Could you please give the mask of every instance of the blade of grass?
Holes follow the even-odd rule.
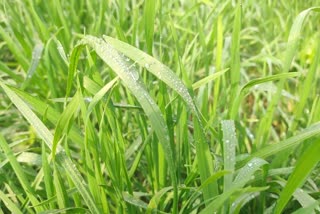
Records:
[[[88,185],[89,189],[93,196],[96,202],[98,207],[106,213],[110,212],[108,208],[107,202],[106,195],[102,188],[100,186],[105,178],[102,176],[102,172],[100,159],[99,146],[99,139],[94,130],[94,125],[88,116],[87,108],[83,98],[81,92],[79,92],[79,103],[81,111],[82,118],[84,122],[85,127],[85,131],[84,148],[83,147],[84,152],[85,170],[86,170]],[[120,151],[118,155],[121,155]],[[120,169],[119,167],[119,171],[123,171]],[[118,141],[119,144],[122,143]],[[103,204],[105,205],[103,208]]]
[[[113,17],[112,18],[112,23],[114,27],[116,30],[118,38],[119,38],[123,41],[127,41],[127,39],[123,30],[121,26],[121,22],[120,24],[119,21]],[[122,1],[124,0],[120,0]]]
[[[39,136],[44,140],[47,146],[51,149],[52,147],[53,136],[47,128],[35,114],[31,110],[15,93],[0,80],[0,85],[11,100],[21,113],[34,128]],[[89,191],[88,193],[87,187],[83,179],[75,166],[69,158],[64,154],[63,150],[56,154],[56,159],[58,163],[67,173],[72,179],[72,180],[88,206],[92,213],[100,213],[99,209],[97,208],[95,203]]]
[[[18,45],[19,43],[15,41],[13,36],[6,32],[4,28],[1,25],[0,28],[0,34],[2,37],[2,38],[6,43],[6,44],[21,66],[22,66],[23,70],[27,71],[29,66],[28,60],[26,58],[22,53],[23,53],[22,48]]]
[[[59,209],[55,209],[44,211],[37,214],[54,214],[67,213],[71,213],[84,214],[88,213],[88,210],[83,208],[77,207],[71,207],[67,208]]]
[[[155,194],[151,199],[148,205],[147,204],[147,209],[146,213],[149,214],[153,213],[157,208],[158,204],[159,203],[162,196],[173,189],[172,187],[166,187],[162,189]]]
[[[291,214],[302,214],[315,213],[315,209],[319,206],[319,201],[317,201],[312,204],[306,207],[301,208]]]
[[[215,62],[216,70],[218,70],[218,71],[222,69],[222,63],[223,43],[223,38],[224,28],[222,23],[222,19],[223,15],[221,14],[220,14],[217,19],[217,23],[216,28],[217,28],[216,33],[216,39],[217,43],[216,48],[216,58]],[[216,116],[217,112],[217,107],[219,102],[220,92],[221,82],[221,78],[217,78],[217,79],[214,86],[214,100],[212,108],[212,114],[211,120],[214,120]]]
[[[156,1],[154,0],[147,0],[145,1],[144,12],[144,17],[145,37],[147,46],[148,54],[152,55],[153,44],[154,30],[154,25],[156,10]]]
[[[69,124],[73,116],[77,110],[79,106],[80,99],[79,92],[77,92],[74,96],[71,101],[61,115],[57,124],[56,127],[52,144],[52,150],[51,148],[52,156],[53,160],[55,157],[56,152],[59,152],[59,150],[57,150],[58,143],[61,139],[63,132],[67,132],[67,130],[66,130],[69,126]]]
[[[61,116],[61,114],[53,108],[44,102],[18,89],[11,87],[10,89],[16,93],[26,102],[30,105],[33,110],[50,121],[51,123],[55,125],[58,123],[59,119]],[[82,142],[83,142],[83,137],[80,133],[80,130],[74,125],[71,129],[68,136],[73,141],[77,143]],[[62,100],[65,101],[65,100],[66,99]]]
[[[282,191],[277,202],[274,213],[277,214],[281,213],[292,196],[295,190],[299,187],[304,183],[308,176],[320,160],[320,139],[318,138],[308,147],[299,159],[294,170],[290,176],[288,181],[286,185]]]
[[[214,212],[218,212],[219,210],[232,194],[239,190],[248,182],[256,171],[262,166],[268,163],[262,159],[256,158],[254,158],[251,160],[242,168],[240,170],[229,189],[225,192],[218,196],[213,200],[210,203],[205,209],[200,212],[200,214],[209,214]]]
[[[226,69],[219,71],[207,76],[200,80],[192,84],[192,87],[194,90],[214,80],[225,74],[229,69],[228,67],[227,69]]]
[[[177,92],[184,100],[187,104],[191,110],[196,111],[196,108],[193,101],[191,96],[183,83],[170,68],[169,68],[153,57],[134,47],[128,44],[108,36],[103,36],[103,38],[115,48],[119,51],[123,53],[136,62],[136,63],[145,68],[153,74],[158,78],[164,82],[171,88]]]
[[[230,76],[231,87],[230,96],[231,106],[237,105],[234,98],[238,96],[238,90],[240,82],[240,75],[241,77],[240,68],[240,40],[241,20],[241,15],[242,17],[241,11],[242,9],[241,0],[239,0],[236,7],[236,12],[234,20],[232,36],[231,55],[231,73],[230,71],[231,78]],[[231,119],[235,119],[235,115],[231,115],[229,111],[230,120]]]
[[[151,97],[145,89],[143,85],[139,80],[139,75],[135,68],[129,65],[125,58],[118,53],[114,48],[105,42],[101,39],[91,36],[85,36],[81,41],[79,45],[75,48],[73,52],[77,53],[85,45],[92,47],[102,60],[110,66],[114,72],[116,72],[122,81],[124,85],[128,88],[137,99],[144,111],[148,117],[157,136],[159,141],[163,147],[166,154],[166,159],[168,164],[174,190],[175,195],[174,200],[173,213],[177,208],[177,187],[176,170],[175,161],[173,157],[173,153],[169,138],[167,127],[164,120],[161,112],[159,108]],[[70,61],[70,64],[77,64],[78,59],[79,55],[73,54],[71,55],[73,56]],[[74,73],[76,68],[75,66],[68,68],[71,69],[75,69],[68,72]]]
[[[315,55],[311,66],[304,81],[303,82],[300,86],[299,95],[299,102],[297,102],[297,105],[294,112],[295,118],[291,127],[290,130],[293,131],[296,129],[297,123],[302,114],[306,104],[307,104],[307,100],[310,95],[311,90],[314,86],[314,81],[317,69],[320,59],[320,40],[317,40],[318,44],[316,49],[316,53]]]
[[[309,120],[308,118],[308,126],[310,126],[310,124],[320,121],[320,97],[318,94],[315,98],[311,108]]]
[[[301,75],[301,73],[299,72],[291,72],[289,73],[282,73],[265,77],[254,79],[245,84],[241,87],[239,95],[234,99],[235,101],[235,105],[231,106],[231,110],[230,113],[231,117],[235,117],[238,112],[238,108],[240,103],[245,95],[255,86],[260,84],[269,82],[279,80],[296,77]]]
[[[243,189],[239,194],[241,194],[232,204],[230,208],[229,213],[237,214],[240,213],[241,209],[249,202],[253,200],[257,197],[258,197],[260,193],[270,188],[267,186],[265,187],[248,187]]]
[[[119,77],[117,77],[115,78],[98,91],[94,96],[88,107],[87,115],[89,116],[89,115],[92,111],[95,106],[103,97],[114,85],[118,81]]]
[[[42,143],[42,163],[44,175],[44,181],[46,193],[48,199],[53,197],[54,196],[53,189],[52,175],[52,171],[49,164],[48,158],[46,152],[45,143]],[[49,203],[50,209],[53,209],[55,206],[56,205],[52,202]]]
[[[67,83],[66,93],[65,96],[66,98],[69,97],[71,90],[74,78],[74,77],[76,70],[77,64],[71,63],[72,59],[76,59],[79,58],[83,47],[78,47],[80,48],[74,48],[71,54],[70,58],[69,69]]]
[[[215,182],[220,178],[225,176],[226,175],[231,174],[231,172],[229,171],[219,171],[215,173],[204,182],[201,185],[201,186],[196,189],[193,194],[189,197],[187,201],[184,205],[180,211],[180,213],[184,213],[187,212],[183,209],[186,209],[187,206],[199,197],[199,192],[203,190],[204,188],[205,187],[211,183]]]
[[[55,190],[58,206],[61,209],[65,208],[69,206],[68,203],[68,198],[66,190],[66,188],[63,181],[59,171],[56,166],[54,166],[53,173],[53,182]]]
[[[66,65],[70,65],[69,64],[67,57],[67,56],[63,47],[60,41],[55,37],[53,37],[53,41],[54,41],[57,47],[57,49],[59,53],[60,56],[63,60]]]
[[[305,191],[301,188],[296,188],[293,194],[292,195],[294,199],[295,200],[303,207],[308,207],[308,206],[317,202],[310,194],[313,192],[311,191]],[[280,187],[285,187],[287,184],[287,179],[278,178],[275,182],[282,186]],[[292,174],[292,171],[293,173],[295,167],[291,167],[294,168],[287,174]],[[309,180],[310,182],[311,180],[311,176]],[[280,192],[279,190],[279,194],[280,196]]]
[[[214,171],[212,159],[208,144],[205,138],[203,128],[202,128],[200,123],[198,120],[194,120],[194,137],[196,148],[196,157],[198,162],[198,166],[200,175],[201,183],[204,183],[209,178],[213,175],[213,169]],[[218,195],[218,188],[217,183],[216,181],[211,183],[203,188],[203,194],[204,198],[206,201],[212,197]]]
[[[28,86],[37,68],[40,61],[43,49],[44,48],[43,43],[39,42],[35,45],[32,55],[31,64],[27,72],[26,80],[23,83],[21,87],[23,91],[27,86]]]
[[[11,199],[10,201],[10,198],[0,190],[0,196],[1,202],[2,200],[11,213],[19,214],[23,214],[23,213],[15,204]]]
[[[236,158],[236,147],[238,144],[236,136],[234,121],[232,120],[223,120],[221,123],[221,127],[223,134],[223,150],[224,166],[224,170],[234,172],[235,168]],[[224,176],[224,189],[223,187],[224,192],[228,191],[231,186],[233,178],[233,174],[228,174]]]
[[[8,75],[18,83],[18,82],[22,82],[22,76],[21,76],[17,74],[9,68],[8,67],[6,64],[0,61],[0,71],[6,73]]]
[[[256,85],[268,82],[284,79],[296,77],[300,76],[302,74],[299,72],[292,72],[288,73],[282,73],[265,77],[254,79],[250,81],[241,87],[240,93],[244,95],[253,87]]]
[[[49,148],[52,148],[52,142],[53,138],[51,138],[52,134],[51,133],[44,125],[41,121],[31,110],[13,91],[0,80],[0,85],[10,99],[27,120],[29,123],[33,125],[39,136],[43,138]]]
[[[148,204],[141,200],[136,198],[133,196],[129,194],[124,192],[123,195],[124,200],[129,203],[137,207],[144,208],[142,209],[147,210],[147,208]]]
[[[196,106],[188,90],[181,80],[177,76],[172,70],[153,57],[134,47],[130,45],[108,36],[103,36],[104,40],[111,44],[115,48],[133,60],[138,64],[143,67],[165,83],[171,88],[177,92],[185,102],[189,108],[193,111],[196,117],[196,120],[194,120],[195,126],[195,135],[197,158],[199,158],[199,165],[200,172],[201,182],[205,182],[213,173],[213,163],[208,144],[204,138],[205,134],[202,124],[201,119],[201,115]],[[208,199],[211,197],[215,196],[218,192],[216,183],[213,183],[205,188],[204,193],[205,198]]]
[[[274,155],[282,151],[294,148],[295,147],[306,140],[312,137],[316,136],[320,134],[320,123],[316,123],[300,132],[300,133],[294,136],[275,144],[269,145],[262,148],[256,152],[250,155],[251,156],[243,161],[241,161],[236,165],[241,166],[253,157],[266,158],[272,155]]]
[[[47,29],[39,16],[36,11],[32,0],[27,0],[26,3],[26,7],[29,11],[28,15],[29,14],[30,14],[32,18],[33,23],[34,21],[34,26],[37,28],[39,35],[42,40],[42,41],[46,41],[49,37],[49,30]]]
[[[61,23],[62,28],[64,29],[62,31],[64,43],[65,46],[70,40],[71,36],[71,32],[68,30],[70,26],[68,26],[68,21],[69,17],[66,17],[64,14],[64,10],[61,5],[61,2],[58,1],[54,3],[55,11],[57,15],[55,18],[58,18]]]
[[[37,198],[35,196],[35,191],[31,186],[23,170],[13,153],[9,146],[4,137],[0,134],[0,146],[3,151],[8,159],[19,181],[25,192],[32,204],[32,205],[36,205],[40,203],[39,202]],[[44,209],[41,207],[37,207],[36,210],[38,212],[42,211]]]
[[[298,48],[299,43],[301,35],[301,32],[304,21],[309,13],[313,11],[316,12],[320,12],[320,7],[313,7],[303,11],[297,16],[292,25],[289,35],[287,46],[287,48],[285,52],[285,56],[283,61],[283,65],[282,72],[285,73],[289,72],[291,64]],[[274,112],[277,106],[281,96],[281,93],[285,83],[285,79],[282,79],[277,86],[277,91],[272,98],[272,99],[263,118],[262,118],[258,128],[255,143],[258,149],[265,144],[270,132],[270,128]]]

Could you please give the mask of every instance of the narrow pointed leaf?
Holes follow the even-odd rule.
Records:
[[[21,113],[34,128],[40,138],[45,141],[46,144],[51,150],[52,146],[53,136],[47,128],[35,114],[31,110],[17,95],[15,92],[10,89],[10,88],[0,81],[0,85],[4,90],[10,99],[18,109]],[[65,154],[61,148],[61,151],[56,155],[56,159],[58,163],[68,174],[71,178],[92,213],[100,213],[99,209],[97,208],[96,204],[93,199],[92,196],[88,190],[86,185],[83,179],[73,163]]]
[[[275,212],[276,214],[281,213],[292,196],[295,190],[303,184],[309,175],[316,165],[320,160],[320,140],[319,138],[313,142],[306,150],[299,159],[294,170],[289,178],[289,179],[286,185],[282,191],[278,200],[275,208]]]

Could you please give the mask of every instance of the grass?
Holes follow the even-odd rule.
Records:
[[[0,213],[232,213],[316,213],[320,211],[319,178],[320,127],[319,70],[320,48],[318,23],[320,8],[320,1],[294,1],[289,5],[283,1],[265,1],[257,3],[253,1],[152,1],[67,1],[1,0],[0,8]]]

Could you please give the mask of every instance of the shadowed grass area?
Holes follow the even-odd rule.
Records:
[[[295,1],[288,3],[284,1],[178,1],[94,1],[69,1],[1,0],[0,5],[0,213],[236,213],[319,213],[319,149],[320,131],[319,70],[320,46],[318,21],[320,9],[320,1]]]

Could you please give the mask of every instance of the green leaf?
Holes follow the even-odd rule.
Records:
[[[201,120],[201,115],[196,106],[188,90],[181,80],[177,76],[171,69],[153,57],[134,47],[126,43],[120,41],[111,37],[103,36],[104,40],[111,44],[114,48],[121,52],[130,58],[136,63],[145,68],[159,79],[163,81],[166,85],[176,91],[181,97],[196,116],[196,120],[194,120],[195,132],[195,140],[198,163],[199,170],[202,183],[213,174],[213,163],[210,152],[208,144],[204,138],[205,134]],[[217,183],[212,183],[204,189],[204,196],[206,200],[213,196],[217,194]]]
[[[207,76],[200,80],[192,84],[192,87],[194,90],[210,82],[211,81],[216,80],[214,79],[218,78],[226,73],[229,69],[228,67],[227,69],[226,69],[219,71],[216,72],[208,76]]]
[[[1,25],[0,27],[0,34],[2,38],[2,40],[6,42],[6,44],[19,63],[26,72],[27,70],[29,65],[28,61],[23,53],[21,46],[17,45],[19,44],[8,32],[7,33]]]
[[[235,18],[234,19],[232,36],[231,55],[231,64],[230,81],[231,85],[230,100],[231,106],[238,106],[238,103],[234,102],[236,101],[235,96],[236,98],[238,94],[238,90],[240,83],[240,79],[241,75],[240,70],[240,34],[241,28],[242,12],[242,8],[241,1],[238,1],[236,8]],[[235,119],[236,115],[232,115],[231,114],[230,119]],[[230,111],[229,114],[230,116]]]
[[[145,2],[144,13],[144,17],[145,35],[148,53],[152,55],[153,42],[154,32],[154,25],[156,10],[156,2],[158,1],[152,0],[146,0]]]
[[[320,134],[320,123],[316,123],[300,132],[300,133],[294,136],[277,143],[266,146],[260,149],[256,152],[250,155],[250,157],[243,161],[239,162],[238,166],[241,166],[252,157],[266,158],[272,155],[274,155],[282,151],[286,150],[291,149],[304,142],[305,140],[317,135]]]
[[[42,122],[32,111],[13,91],[0,80],[0,85],[3,89],[12,102],[13,102],[18,109],[30,124],[32,124],[35,129],[36,130],[38,135],[44,140],[49,148],[52,148],[52,143],[53,137],[51,133],[45,126]]]
[[[288,73],[282,73],[265,77],[254,79],[250,81],[243,86],[241,88],[240,93],[243,95],[245,95],[253,86],[264,83],[278,80],[283,79],[296,77],[301,75],[301,73],[299,72],[292,72]]]
[[[137,207],[143,208],[145,211],[147,208],[148,204],[141,200],[125,192],[122,193],[122,194],[125,201]]]
[[[162,189],[155,194],[154,195],[151,199],[147,207],[147,212],[145,213],[152,213],[152,211],[154,211],[157,207],[159,203],[162,196],[166,193],[173,189],[172,187],[166,187]]]
[[[55,209],[44,211],[37,214],[59,214],[63,213],[78,214],[83,214],[88,213],[88,210],[83,208],[75,207],[70,207],[66,208],[60,209]]]
[[[300,119],[303,112],[307,103],[308,97],[310,97],[311,89],[315,87],[316,83],[314,80],[317,76],[316,72],[319,64],[320,58],[320,40],[318,40],[317,48],[316,49],[316,53],[311,66],[307,73],[307,75],[305,79],[302,83],[299,88],[299,102],[297,102],[294,113],[295,115],[296,120],[294,120],[293,125],[290,127],[292,131],[296,128],[297,122]]]
[[[69,206],[68,201],[68,197],[64,183],[59,170],[58,170],[56,166],[54,166],[53,175],[53,182],[57,198],[57,202],[60,209],[64,208]]]
[[[76,74],[76,70],[77,64],[75,63],[70,63],[72,62],[79,58],[82,50],[82,47],[77,48],[73,49],[72,54],[71,52],[70,60],[68,76],[66,92],[66,97],[69,97],[71,90],[74,78],[75,72]]]
[[[168,133],[167,126],[163,118],[161,111],[152,98],[146,90],[143,84],[139,79],[140,78],[138,72],[134,67],[130,66],[125,57],[119,54],[112,46],[108,44],[102,39],[97,38],[92,36],[85,36],[81,41],[77,47],[72,52],[77,53],[84,45],[88,45],[93,48],[98,55],[106,62],[119,77],[123,82],[123,83],[132,93],[137,99],[146,114],[150,120],[152,126],[163,148],[168,165],[174,188],[177,195],[177,184],[176,171],[175,161],[173,157],[173,153],[170,142]],[[70,64],[77,64],[78,58],[76,57],[72,57]],[[69,66],[69,73],[74,73],[76,69],[76,66]],[[175,200],[177,200],[177,196],[176,195]],[[75,56],[73,53],[72,56]]]
[[[235,116],[238,112],[239,104],[239,102],[241,102],[243,98],[250,90],[254,90],[254,86],[264,83],[274,81],[283,79],[296,77],[301,75],[301,73],[299,72],[292,72],[288,73],[282,73],[265,77],[254,79],[250,81],[241,87],[239,95],[236,97],[235,98],[235,105],[231,106],[231,110],[230,112],[231,118]]]
[[[238,143],[236,136],[234,121],[232,120],[223,120],[221,123],[221,127],[223,134],[223,150],[224,166],[224,170],[234,172],[235,168],[236,158],[236,147]],[[224,192],[228,190],[231,186],[231,185],[233,178],[233,174],[227,174],[224,178]]]
[[[53,136],[47,128],[35,114],[31,110],[17,95],[17,94],[4,84],[0,80],[0,85],[4,90],[10,99],[18,109],[21,113],[34,128],[37,133],[45,142],[47,146],[51,149],[52,147]],[[58,164],[62,167],[71,178],[92,213],[100,213],[100,212],[95,203],[89,191],[88,193],[87,187],[83,179],[73,163],[65,154],[61,148],[61,151],[56,154],[56,160]]]
[[[210,203],[205,209],[200,212],[200,214],[210,214],[214,212],[218,212],[219,210],[223,205],[230,197],[233,194],[237,191],[244,187],[244,185],[252,179],[252,177],[257,170],[263,165],[267,164],[267,162],[262,159],[256,158],[254,158],[248,162],[244,167],[240,169],[238,175],[237,175],[229,189],[218,196],[213,200]]]
[[[33,205],[35,205],[39,203],[38,199],[35,196],[35,191],[31,186],[23,170],[22,166],[20,166],[20,165],[13,153],[6,141],[4,137],[0,134],[0,147],[3,151],[8,159],[19,181],[25,192],[32,204]],[[42,208],[38,207],[40,208],[36,208],[37,212],[42,211]],[[2,86],[2,84],[0,81],[0,85]]]
[[[310,205],[306,207],[303,207],[292,213],[293,214],[305,214],[314,213],[315,209],[319,206],[319,201],[316,201]]]
[[[56,126],[55,132],[52,145],[52,157],[54,158],[55,156],[59,140],[61,140],[61,137],[64,131],[65,133],[68,126],[69,128],[69,125],[70,121],[75,113],[79,107],[80,97],[79,93],[77,92],[71,101],[61,115],[58,122]]]
[[[297,50],[298,49],[304,21],[309,13],[312,11],[320,12],[320,7],[312,7],[305,10],[300,13],[295,19],[293,23],[290,31],[286,50],[285,55],[283,60],[283,64],[282,73],[286,73],[290,71],[290,67]],[[257,133],[255,143],[259,149],[260,147],[266,143],[268,136],[269,138],[270,128],[274,112],[278,105],[281,95],[283,89],[285,84],[285,79],[281,79],[277,85],[277,92],[273,95],[272,99],[264,116],[261,120]]]
[[[24,213],[20,210],[19,209],[12,201],[9,197],[0,190],[0,197],[1,201],[3,201],[5,205],[9,210],[10,211],[12,212],[10,213],[20,214]],[[0,134],[0,138],[1,140],[1,136]]]
[[[143,67],[165,83],[171,88],[177,92],[187,104],[190,109],[196,112],[196,107],[191,96],[188,91],[188,90],[181,80],[177,76],[172,70],[153,57],[134,47],[128,44],[107,36],[103,36],[104,40],[111,44],[114,48],[123,53],[134,61],[142,67]]]
[[[43,43],[39,42],[35,45],[32,55],[31,63],[30,67],[27,72],[26,80],[23,82],[22,89],[25,89],[29,84],[37,68],[40,61],[43,49],[44,48]]]
[[[28,103],[33,110],[42,116],[47,118],[51,123],[55,125],[58,123],[59,119],[61,116],[61,114],[53,108],[44,102],[18,89],[11,87],[10,89],[19,95],[24,101]],[[70,131],[68,136],[72,141],[76,143],[83,142],[83,137],[80,133],[80,132],[79,128],[74,125],[73,126]],[[63,103],[65,100],[65,98],[63,98]]]
[[[318,137],[310,146],[309,146],[299,159],[294,170],[290,176],[286,185],[282,191],[280,195],[275,208],[275,212],[276,214],[281,213],[292,196],[295,190],[303,184],[311,172],[320,160],[320,141]]]
[[[117,77],[115,78],[107,84],[96,93],[93,98],[89,105],[87,113],[88,117],[89,115],[92,111],[95,106],[103,97],[114,85],[117,81],[118,81],[119,77]]]

